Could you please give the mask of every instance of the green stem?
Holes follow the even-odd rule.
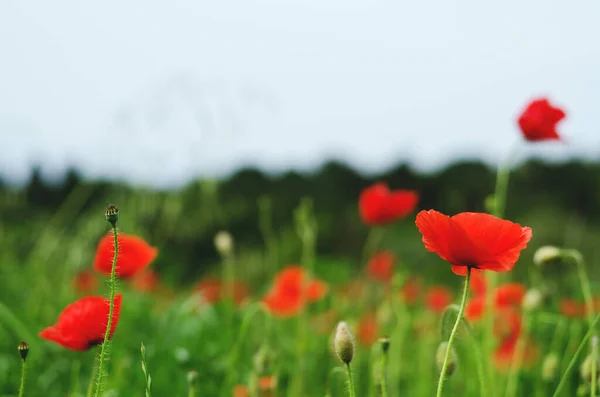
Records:
[[[524,316],[525,319],[522,331],[518,338],[515,350],[515,356],[510,365],[509,374],[505,395],[507,397],[516,397],[517,391],[518,381],[517,383],[518,374],[523,362],[523,357],[530,328],[531,314]]]
[[[363,264],[366,264],[372,254],[376,251],[384,236],[385,228],[381,227],[371,227],[368,233],[366,242],[363,248]]]
[[[96,384],[95,397],[99,397],[101,392],[103,376],[103,366],[107,352],[107,346],[109,341],[114,309],[114,305],[116,285],[116,267],[118,256],[118,233],[115,223],[112,228],[114,239],[114,254],[110,279],[110,293],[109,314],[107,324],[107,326],[104,337],[99,358],[98,373]]]
[[[19,397],[23,397],[24,395],[25,383],[26,375],[26,371],[27,367],[26,360],[22,360],[22,364],[21,379],[19,391]]]
[[[468,266],[460,307],[456,321],[449,337],[448,342],[447,348],[442,367],[438,383],[436,397],[442,397],[443,386],[445,378],[446,370],[448,362],[451,352],[453,342],[461,321],[463,316],[464,311],[468,294],[468,287],[470,279],[471,272],[471,268]]]
[[[590,326],[588,331],[582,340],[579,346],[569,364],[567,368],[563,374],[557,387],[552,397],[558,397],[560,394],[566,383],[570,373],[575,365],[579,356],[583,350],[587,342],[591,337],[593,335],[595,326],[597,325],[600,320],[600,315],[597,315]]]
[[[388,396],[387,391],[386,372],[387,366],[387,352],[386,352],[382,354],[381,361],[381,395],[382,397],[386,397]]]
[[[189,388],[188,393],[188,397],[194,397],[195,395],[195,388],[192,384]]]
[[[465,320],[465,325],[472,342],[471,346],[473,346],[473,350],[475,354],[476,358],[476,367],[480,388],[480,393],[483,394],[485,390],[487,390],[484,371],[483,356],[479,345],[477,339],[476,341],[475,335],[470,325]]]
[[[355,397],[355,393],[354,382],[351,367],[349,363],[346,364],[348,379],[348,388],[349,396],[351,397]]]

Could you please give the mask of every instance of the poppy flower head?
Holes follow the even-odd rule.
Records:
[[[141,238],[137,236],[119,233],[118,236],[118,257],[115,270],[117,277],[124,279],[130,279],[153,262],[158,253],[157,249],[151,246]],[[97,249],[93,266],[98,271],[109,276],[111,273],[114,254],[114,236],[112,232],[104,236],[99,243]]]
[[[415,304],[418,300],[421,293],[421,281],[416,278],[410,278],[405,281],[401,289],[400,295],[405,304],[410,305]]]
[[[539,98],[530,102],[518,119],[518,124],[525,139],[529,141],[557,140],[561,139],[557,131],[557,125],[566,115],[562,109],[552,106],[546,98]]]
[[[425,301],[427,308],[434,313],[439,314],[443,313],[446,308],[452,303],[453,298],[452,294],[446,287],[440,286],[431,286],[426,293]]]
[[[499,286],[495,289],[494,293],[495,305],[498,307],[506,306],[521,307],[524,297],[526,293],[526,288],[522,284],[518,283],[507,283]]]
[[[485,295],[487,290],[487,283],[485,275],[483,271],[477,269],[473,269],[471,273],[471,277],[469,285],[469,289],[474,296]]]
[[[408,190],[400,190],[390,191],[387,185],[383,183],[377,183],[361,191],[359,198],[359,213],[361,218],[366,225],[371,226],[383,225],[392,223],[409,215],[416,207],[420,198],[416,191]]]
[[[223,282],[218,277],[208,276],[198,283],[195,288],[195,292],[201,294],[206,303],[213,304],[225,298],[225,288]],[[234,281],[233,288],[233,302],[239,305],[248,297],[249,293],[248,287],[243,283],[239,281]]]
[[[84,270],[79,272],[74,275],[72,281],[74,290],[79,294],[83,295],[93,293],[97,289],[98,283],[97,276],[93,271],[89,270]]]
[[[247,386],[243,385],[236,385],[233,389],[233,397],[248,397],[250,394]]]
[[[155,271],[150,270],[146,270],[141,272],[132,278],[131,282],[132,288],[139,292],[152,292],[156,290],[159,284],[159,278]]]
[[[381,251],[374,254],[369,261],[367,265],[367,275],[374,280],[384,282],[389,282],[393,275],[394,270],[394,266],[397,259],[395,254],[389,251]]]
[[[109,314],[109,308],[110,301],[102,297],[96,296],[89,296],[80,299],[66,307],[60,315],[56,324],[46,328],[39,333],[40,337],[58,344],[69,349],[79,351],[84,351],[103,342],[106,331]],[[119,320],[120,312],[122,301],[122,296],[118,293],[115,297],[112,321],[109,339],[113,336]]]
[[[377,323],[376,317],[374,313],[368,313],[360,318],[357,328],[356,333],[357,340],[362,344],[366,346],[369,346],[376,342],[379,336],[379,327]]]
[[[583,318],[586,314],[586,307],[585,303],[574,300],[569,298],[565,298],[560,301],[559,306],[559,310],[565,317],[574,318]]]
[[[468,299],[465,309],[465,318],[471,322],[475,322],[481,320],[485,312],[485,306],[486,302],[485,299],[485,295],[481,295],[469,300]]]
[[[423,236],[422,240],[427,250],[435,253],[443,259],[452,264],[452,271],[458,275],[466,275],[467,268],[471,268],[501,272],[510,271],[518,259],[521,251],[525,248],[532,236],[532,229],[483,213],[464,212],[450,217],[434,210],[422,211],[417,215],[416,222],[417,227]]]
[[[273,315],[284,317],[288,317],[298,314],[304,307],[306,303],[314,302],[323,299],[328,291],[327,284],[319,280],[310,280],[304,269],[301,266],[291,265],[282,270],[275,278],[274,285],[262,301]]]

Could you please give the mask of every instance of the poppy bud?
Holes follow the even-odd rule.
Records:
[[[187,381],[189,386],[194,386],[197,380],[198,376],[198,372],[194,370],[191,370],[187,372]]]
[[[23,361],[25,361],[28,355],[28,354],[30,347],[26,342],[20,342],[17,347],[20,355]]]
[[[554,262],[560,259],[562,254],[562,250],[556,247],[552,246],[542,246],[535,252],[533,260],[536,265],[541,266]]]
[[[596,378],[600,377],[600,359],[597,357],[594,358],[592,354],[589,354],[586,358],[581,366],[580,370],[582,378],[585,382],[591,382],[592,376],[592,368],[593,360],[597,361],[596,362]]]
[[[119,212],[118,208],[114,205],[113,204],[109,204],[106,208],[105,213],[106,220],[114,227],[115,227],[119,217]]]
[[[560,361],[559,356],[554,352],[550,352],[552,353],[547,354],[543,361],[541,374],[543,381],[550,382],[555,379],[558,370],[560,365]]]
[[[354,355],[355,343],[353,335],[351,333],[347,323],[342,321],[337,326],[335,335],[334,340],[334,349],[337,356],[343,363],[348,364],[352,361]]]
[[[442,376],[448,377],[452,375],[456,369],[458,365],[458,358],[454,349],[452,348],[449,355],[445,374]],[[436,354],[436,363],[441,372],[445,358],[448,346],[448,342],[442,342],[438,347]]]
[[[384,338],[380,338],[379,341],[383,354],[387,354],[390,344],[390,339],[386,337],[382,337]]]
[[[253,358],[254,369],[257,374],[262,374],[268,371],[270,366],[271,360],[269,349],[265,345],[258,350],[258,351]]]
[[[233,249],[233,239],[230,233],[226,231],[220,231],[215,235],[214,242],[216,249],[220,255],[224,256],[228,256],[232,253]]]
[[[522,306],[525,311],[533,311],[537,309],[542,305],[544,297],[540,289],[532,288],[528,290],[523,298]]]

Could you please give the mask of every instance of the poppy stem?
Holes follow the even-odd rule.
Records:
[[[600,314],[595,317],[588,331],[582,340],[579,346],[569,364],[562,376],[558,385],[552,397],[558,397],[560,394],[566,383],[569,378],[569,375],[576,363],[579,356],[583,350],[587,342],[591,337],[593,335],[595,326],[600,322]]]
[[[26,374],[27,367],[26,360],[22,360],[21,373],[21,378],[19,392],[19,397],[23,397],[24,395],[25,384]]]
[[[352,397],[356,397],[355,393],[354,382],[351,368],[350,363],[347,363],[346,366],[348,378],[348,388],[349,396]]]
[[[452,330],[449,337],[445,355],[438,383],[436,397],[442,397],[443,386],[446,375],[447,366],[450,356],[452,349],[452,344],[458,329],[463,316],[464,311],[468,294],[468,289],[471,273],[471,267],[467,267],[467,273],[465,279],[464,287],[460,305],[459,310],[456,321]]]
[[[387,361],[388,355],[387,351],[386,351],[382,353],[381,360],[381,367],[380,371],[381,371],[380,375],[381,379],[380,385],[381,389],[381,395],[382,397],[386,397],[388,396],[387,389],[386,374],[387,366]]]
[[[531,314],[529,314],[524,316],[525,320],[523,324],[523,329],[518,338],[515,350],[515,355],[510,365],[509,374],[505,396],[508,397],[513,397],[517,395],[517,391],[518,385],[517,381],[518,373],[521,368],[523,361],[527,339],[529,335],[529,331],[531,327]]]
[[[96,385],[96,389],[94,395],[95,397],[99,397],[102,388],[103,372],[103,366],[107,353],[107,346],[109,341],[113,318],[116,283],[116,267],[118,256],[118,233],[116,225],[116,222],[112,223],[112,228],[114,239],[114,255],[111,269],[110,284],[110,293],[109,314],[107,322],[107,326],[104,337],[99,358],[98,371]]]

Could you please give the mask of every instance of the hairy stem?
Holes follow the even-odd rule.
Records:
[[[22,364],[21,377],[19,392],[19,397],[23,397],[24,395],[25,384],[26,374],[27,367],[26,360],[22,360]]]
[[[353,377],[351,367],[349,363],[346,364],[348,379],[348,388],[349,396],[351,397],[355,397],[355,391]]]

